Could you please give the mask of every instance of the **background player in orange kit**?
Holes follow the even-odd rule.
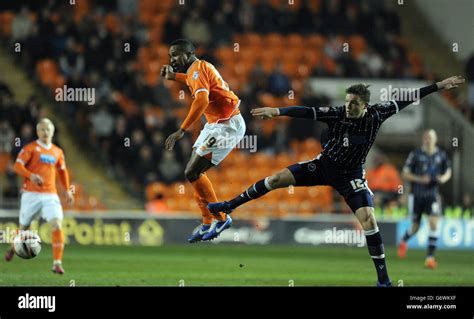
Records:
[[[64,274],[64,270],[62,267],[62,259],[64,247],[64,236],[61,228],[61,224],[63,217],[63,213],[55,184],[56,178],[56,171],[58,171],[61,182],[67,191],[67,203],[71,205],[74,201],[73,193],[69,188],[69,175],[66,167],[64,155],[62,149],[52,143],[55,128],[52,122],[46,118],[42,118],[37,125],[37,131],[38,139],[24,146],[17,158],[14,168],[15,172],[25,178],[23,183],[20,207],[20,214],[19,218],[20,230],[25,230],[29,228],[32,221],[38,213],[51,225],[52,231],[53,265],[52,272],[59,274]],[[13,247],[7,251],[5,257],[6,261],[10,261],[14,255]]]
[[[246,128],[245,122],[239,111],[240,100],[229,88],[215,67],[208,62],[198,59],[195,55],[195,49],[192,43],[187,40],[181,39],[173,42],[169,50],[170,64],[162,67],[161,75],[168,79],[187,84],[194,100],[186,118],[178,130],[167,138],[165,144],[167,150],[171,151],[177,140],[181,139],[189,128],[205,114],[207,122],[193,146],[193,152],[185,170],[185,175],[195,190],[195,197],[202,214],[202,223],[187,240],[192,243],[204,240],[210,240],[218,236],[221,231],[230,227],[232,223],[230,216],[221,213],[215,215],[215,222],[207,207],[208,202],[216,202],[216,196],[210,181],[205,173],[209,168],[220,163],[243,138]]]

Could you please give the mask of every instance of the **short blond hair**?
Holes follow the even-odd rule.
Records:
[[[41,124],[45,124],[51,127],[51,128],[53,132],[55,131],[55,127],[52,121],[48,118],[43,118],[39,120],[37,124],[36,128],[39,129],[39,127]]]

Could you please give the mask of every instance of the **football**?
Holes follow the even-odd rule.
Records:
[[[33,258],[39,254],[41,250],[41,240],[39,236],[35,233],[30,231],[24,231],[16,235],[13,242],[14,252],[20,257],[25,259],[29,259]]]

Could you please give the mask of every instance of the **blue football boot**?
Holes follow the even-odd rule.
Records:
[[[187,239],[189,243],[193,243],[198,242],[203,240],[203,236],[208,233],[211,226],[211,225],[202,224],[197,227],[194,230],[191,236]]]
[[[225,230],[231,227],[232,223],[232,218],[228,215],[226,215],[226,220],[224,221],[214,221],[210,228],[208,232],[203,235],[202,239],[203,241],[212,240],[216,238]]]

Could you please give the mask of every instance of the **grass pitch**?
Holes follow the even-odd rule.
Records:
[[[193,286],[375,286],[376,276],[373,263],[368,254],[367,248],[333,247],[216,245],[202,244],[170,245],[156,247],[66,246],[64,261],[65,275],[61,276],[51,273],[51,247],[45,244],[39,256],[30,260],[22,260],[16,256],[10,263],[0,260],[0,286]],[[394,285],[415,286],[474,286],[474,272],[472,268],[472,251],[437,251],[438,268],[434,271],[424,268],[425,251],[417,250],[409,250],[407,259],[399,260],[393,247],[386,250],[388,270]],[[2,253],[7,249],[6,245],[1,245]]]

